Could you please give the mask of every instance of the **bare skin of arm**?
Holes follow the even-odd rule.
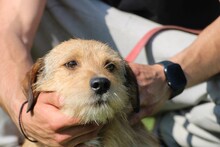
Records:
[[[220,72],[220,63],[219,65],[220,57],[220,16],[214,22],[205,29],[191,45],[184,50],[168,60],[180,64],[186,76],[187,80],[187,88],[207,80],[211,77]],[[171,91],[166,82],[166,81],[162,66],[157,64],[153,65],[144,65],[140,64],[130,63],[130,65],[135,74],[138,81],[140,94],[141,104],[141,111],[137,114],[132,117],[131,122],[134,123],[147,116],[152,115],[159,111],[160,107],[170,98]]]
[[[32,61],[30,51],[34,37],[44,9],[46,1],[44,0],[14,0],[13,2],[6,0],[0,0],[0,18],[1,22],[0,33],[0,51],[1,55],[0,70],[1,68],[0,77],[0,105],[9,115],[18,127],[18,115],[21,104],[26,100],[21,88],[22,87],[21,83],[25,76],[27,71],[29,71],[32,65]],[[89,139],[94,138],[97,134],[99,127],[93,125],[83,126],[76,126],[79,120],[76,118],[68,118],[59,112],[60,103],[59,96],[55,93],[41,93],[38,98],[38,102],[35,107],[34,111],[35,115],[32,116],[24,111],[23,110],[22,119],[27,135],[32,137],[37,140],[53,146],[65,146],[66,141],[72,140],[76,145]],[[69,126],[72,128],[65,129]]]
[[[211,25],[206,28],[190,46],[186,49],[170,59],[174,62],[179,63],[183,69],[186,75],[188,83],[187,86],[188,87],[195,85],[204,81],[216,74],[220,72],[220,63],[219,65],[220,55],[220,17],[218,17]]]

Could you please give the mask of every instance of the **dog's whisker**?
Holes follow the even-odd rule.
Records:
[[[116,95],[114,96],[118,97],[117,93],[114,92],[113,95]]]

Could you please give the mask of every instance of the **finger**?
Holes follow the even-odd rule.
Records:
[[[74,146],[81,147],[88,146],[84,144],[83,143],[96,138],[99,132],[100,131],[96,130],[87,134],[85,134],[76,138],[75,138],[68,143],[74,144],[72,145]]]
[[[130,116],[129,121],[130,125],[133,125],[139,122],[140,120],[139,121],[139,116],[136,114],[134,114]]]
[[[87,125],[82,125],[72,126],[59,131],[59,133],[68,135],[72,137],[73,138],[81,136],[85,134],[87,134],[96,130],[101,130],[99,129],[103,127],[102,126],[98,126],[94,124],[91,124]]]
[[[64,114],[58,109],[57,109],[54,107],[48,107],[44,109],[47,109],[43,111],[49,112],[50,118],[48,118],[49,120],[50,125],[51,129],[55,131],[56,132],[58,132],[64,130],[66,128],[68,128],[72,126],[77,126],[82,121],[78,118],[74,117],[70,117]]]
[[[102,127],[103,126],[89,125],[83,125],[79,126],[76,126],[68,128],[65,128],[67,129],[61,131],[60,133],[59,131],[60,135],[58,139],[57,137],[58,141],[59,141],[63,144],[65,144],[67,142],[76,138],[80,138],[82,136],[87,136],[85,135],[90,134],[96,132],[98,133],[99,131]],[[91,140],[91,137],[90,138]]]
[[[137,123],[143,119],[144,118],[148,116],[151,116],[153,111],[153,107],[150,107],[146,108],[140,109],[142,110],[138,113],[132,115],[129,119],[131,125],[133,125]]]
[[[39,94],[38,101],[39,101],[46,104],[52,105],[58,108],[59,108],[61,107],[63,103],[63,99],[57,94],[59,93],[53,92],[42,92]]]
[[[46,104],[46,106],[44,102],[37,102],[34,111],[34,115],[33,119],[39,119],[39,118],[47,124],[41,124],[44,125],[48,125],[48,129],[55,131],[55,132],[67,127],[71,126],[75,126],[79,124],[80,123],[80,119],[75,117],[70,117],[64,114],[61,110],[56,107],[52,106],[54,105]]]
[[[77,147],[88,147],[88,146],[82,143],[77,145],[75,146]]]

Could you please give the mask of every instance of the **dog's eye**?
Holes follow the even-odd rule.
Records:
[[[113,72],[115,69],[116,67],[113,63],[109,62],[111,63],[106,63],[105,67],[108,71]]]
[[[75,61],[71,61],[66,63],[65,62],[65,66],[68,68],[73,69],[76,65],[77,67],[77,62]]]

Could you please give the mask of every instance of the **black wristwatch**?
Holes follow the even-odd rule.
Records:
[[[170,87],[172,91],[170,99],[182,93],[186,86],[187,82],[185,75],[180,65],[176,63],[174,63],[170,61],[162,61],[157,64],[160,64],[164,66],[164,72],[167,82],[168,86]]]

